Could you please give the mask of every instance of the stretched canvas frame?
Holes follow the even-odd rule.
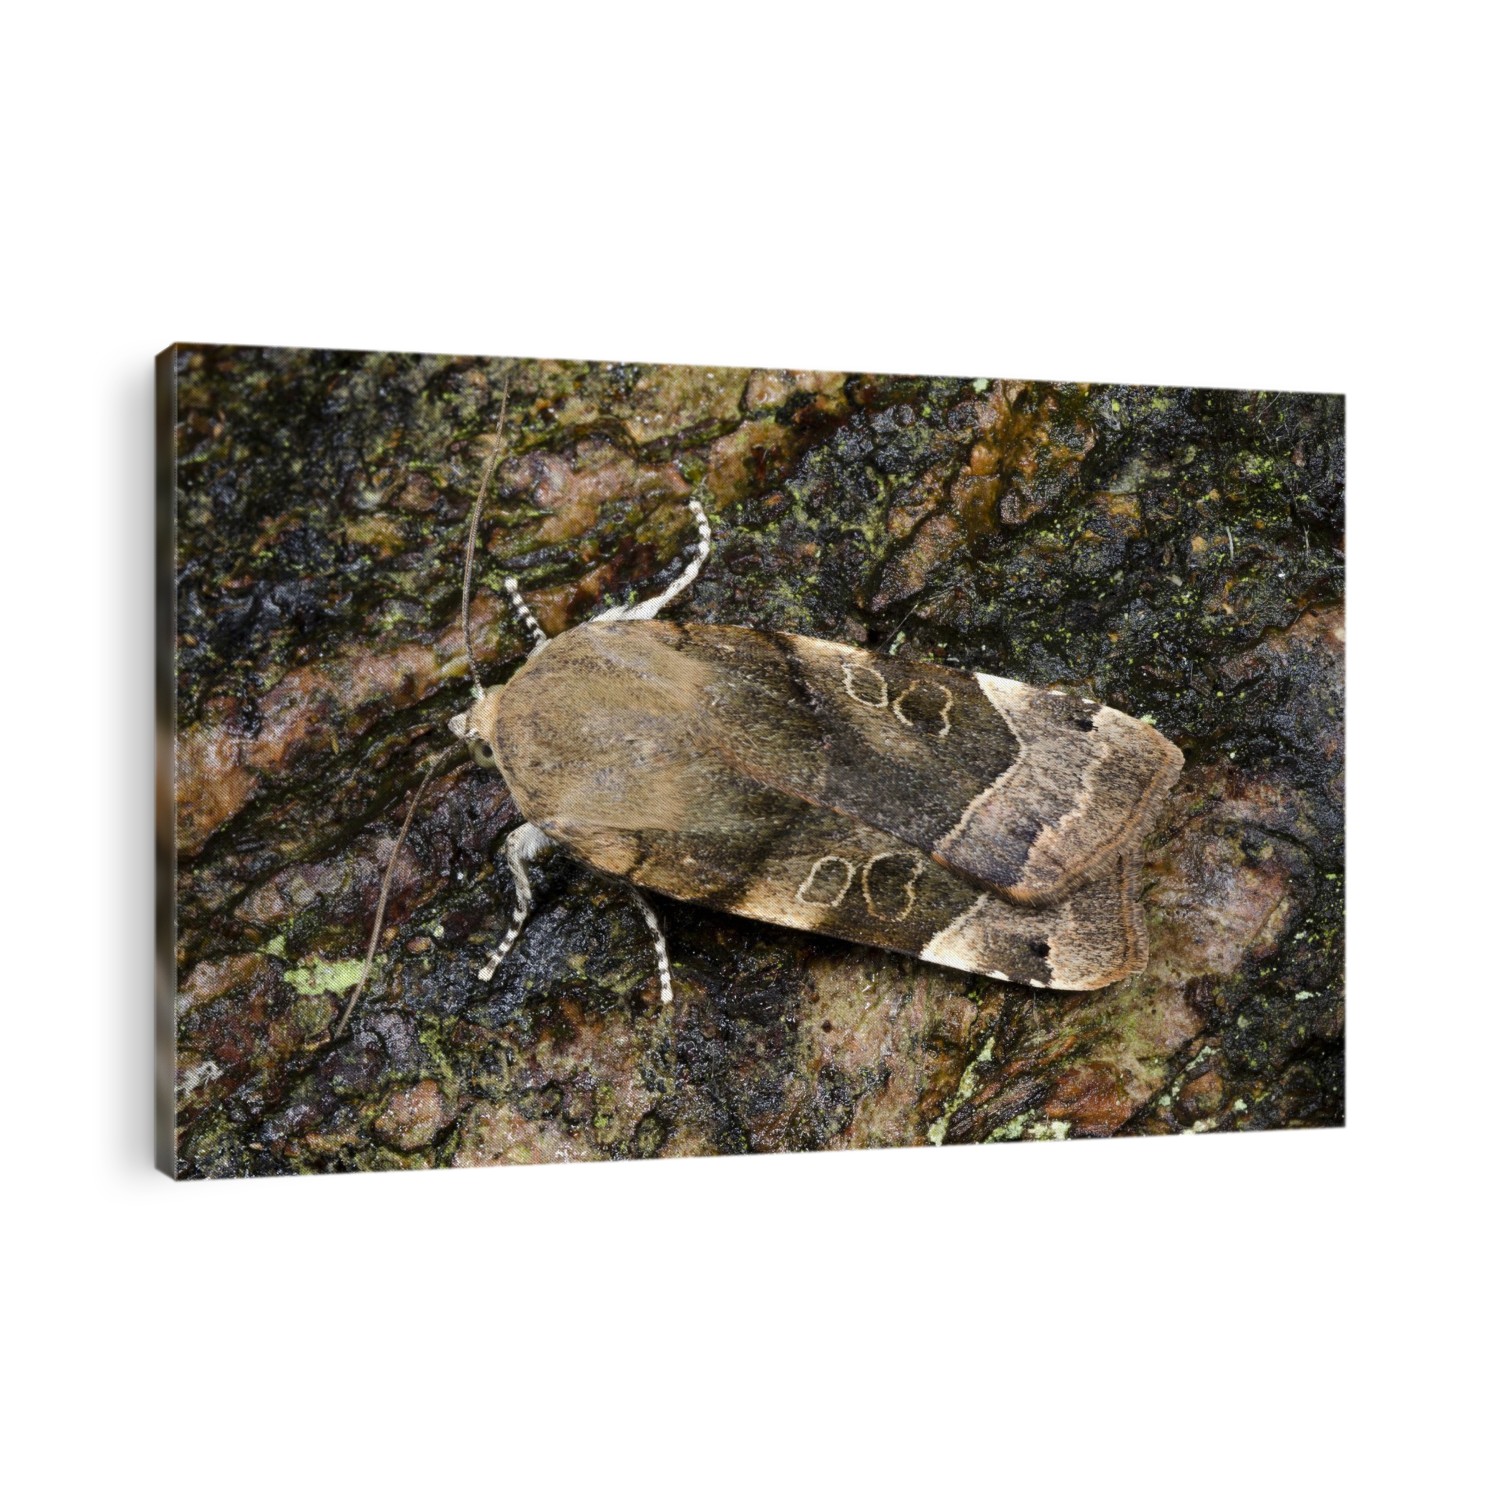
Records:
[[[159,1165],[184,1177],[1257,1129],[1342,1123],[1343,402],[1334,396],[1011,381],[174,345],[159,358],[160,720]],[[503,577],[514,574],[549,635],[669,581],[693,532],[685,502],[703,495],[716,552],[672,616],[790,633],[1105,701],[1156,727],[1183,751],[1186,765],[1143,849],[1150,959],[1144,973],[1095,991],[1040,990],[682,903],[657,904],[672,956],[676,1003],[662,1006],[650,937],[618,887],[564,858],[543,867],[527,933],[489,983],[477,974],[512,912],[502,835],[519,817],[503,780],[471,764],[439,775],[396,864],[371,987],[343,1036],[333,1030],[358,977],[385,869],[417,780],[469,699],[459,615],[465,527],[507,390],[512,415],[479,538],[473,641],[492,682],[517,671],[531,644],[506,604]]]

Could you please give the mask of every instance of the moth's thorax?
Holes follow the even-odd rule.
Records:
[[[555,638],[512,677],[503,694],[475,706],[470,721],[487,732],[501,770],[523,815],[545,829],[578,815],[614,827],[671,827],[680,819],[683,802],[704,792],[691,782],[690,727],[704,700],[705,674],[670,644],[675,627],[649,622],[610,622],[579,626]]]

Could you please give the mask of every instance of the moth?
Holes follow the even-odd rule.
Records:
[[[474,662],[468,615],[478,521],[500,446],[498,434],[469,522],[462,609],[475,702],[447,726],[481,765],[499,770],[524,821],[503,844],[516,896],[508,930],[479,973],[489,980],[520,937],[533,904],[531,869],[554,846],[626,885],[655,944],[663,1005],[674,1001],[666,939],[646,891],[773,923],[914,955],[927,962],[1041,988],[1088,991],[1124,979],[1145,967],[1147,943],[1140,893],[1142,845],[1183,765],[1182,752],[1151,726],[1092,700],[989,675],[884,657],[846,644],[738,626],[670,623],[656,617],[695,582],[710,555],[713,534],[701,502],[688,502],[700,537],[680,575],[660,593],[547,638],[511,577],[504,582],[512,606],[534,642],[527,660],[504,685],[483,686]],[[379,938],[394,852],[366,956],[365,979]],[[363,977],[336,1028],[341,1031],[365,986]],[[403,838],[434,764],[407,812]]]

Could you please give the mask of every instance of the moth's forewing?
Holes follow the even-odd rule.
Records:
[[[1022,904],[1052,903],[1108,866],[1120,850],[1139,844],[1181,768],[1181,752],[1151,727],[1102,705],[991,676],[893,660],[852,646],[743,629],[689,625],[676,628],[675,649],[715,668],[712,715],[715,742],[752,777],[891,833]]]
[[[1139,843],[1180,766],[1180,753],[1153,730],[1111,710],[996,679],[882,658],[856,648],[732,627],[616,622],[581,626],[549,642],[494,699],[491,738],[502,770],[524,816],[592,865],[670,895],[777,923],[924,956],[948,966],[1061,988],[1097,988],[1140,968],[1146,951],[1136,890]]]

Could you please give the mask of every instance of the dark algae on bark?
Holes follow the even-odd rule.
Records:
[[[176,421],[176,1138],[179,1175],[210,1176],[1333,1125],[1343,1121],[1343,404],[1338,396],[182,346],[170,358]],[[559,855],[543,867],[526,935],[488,985],[476,973],[511,911],[500,841],[518,816],[499,777],[467,764],[436,779],[397,862],[375,976],[344,1036],[331,1027],[357,979],[382,877],[409,796],[468,695],[459,613],[464,526],[510,372],[508,446],[481,530],[474,634],[486,681],[503,681],[524,659],[526,640],[502,603],[501,578],[514,572],[550,634],[668,578],[694,533],[685,498],[703,493],[716,529],[715,557],[673,618],[779,629],[1081,693],[1151,722],[1185,751],[1187,766],[1145,848],[1151,961],[1144,975],[1089,995],[1037,991],[663,900],[679,998],[661,1008],[651,945],[628,898]]]

